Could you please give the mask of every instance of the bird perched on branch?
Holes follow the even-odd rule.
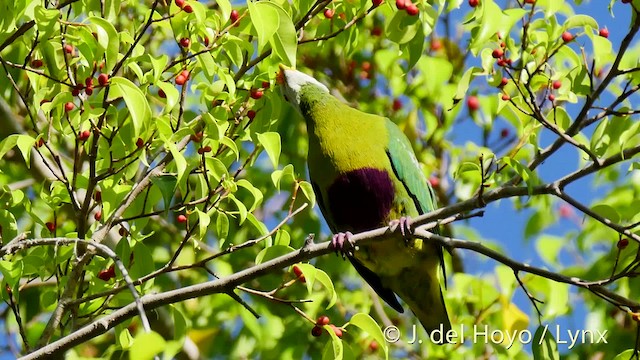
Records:
[[[451,328],[439,281],[441,266],[444,274],[441,246],[410,238],[409,218],[435,210],[435,195],[420,167],[409,141],[399,128],[387,118],[362,112],[344,104],[332,95],[327,87],[312,77],[301,72],[281,66],[278,78],[284,97],[305,118],[309,138],[308,165],[311,182],[323,215],[334,234],[332,242],[335,248],[345,254],[359,273],[390,306],[399,312],[404,312],[396,294],[410,307],[428,333],[441,328],[445,333]],[[362,246],[354,250],[350,239],[352,234],[385,226],[397,223],[407,238],[404,242],[390,233],[389,239]]]

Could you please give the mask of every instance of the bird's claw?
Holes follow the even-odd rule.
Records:
[[[399,226],[401,234],[404,239],[406,244],[408,245],[409,241],[411,240],[411,236],[412,232],[411,226],[412,218],[408,216],[404,216],[399,219],[390,221],[389,226],[392,227]]]
[[[348,232],[341,232],[334,235],[331,241],[331,245],[334,249],[336,254],[340,253],[344,259],[346,255],[351,256],[353,255],[353,249],[356,247],[352,239],[353,235],[351,232],[347,231]]]

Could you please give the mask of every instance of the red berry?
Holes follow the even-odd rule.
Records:
[[[198,148],[197,151],[197,153],[201,155],[204,154],[204,148]]]
[[[68,44],[67,43],[64,47],[64,51],[68,54],[73,54],[74,49],[72,45]]]
[[[98,277],[99,278],[104,281],[107,281],[115,277],[115,266],[113,265],[111,265],[107,270],[103,270],[99,272]]]
[[[507,65],[511,65],[512,63],[512,59],[508,58],[506,59],[505,60],[505,61]]]
[[[508,101],[510,100],[510,96],[507,94],[503,94],[501,98],[504,101]]]
[[[34,59],[33,61],[32,59],[31,66],[34,68],[39,68],[43,66],[43,60],[39,59]]]
[[[256,89],[252,89],[250,93],[251,98],[256,99],[256,100],[261,98],[264,94],[262,90]]]
[[[369,345],[369,350],[373,352],[377,351],[379,349],[379,345],[377,341],[373,340]]]
[[[100,86],[106,86],[109,80],[109,76],[106,74],[104,73],[100,73],[98,77],[98,82]]]
[[[94,218],[96,221],[100,221],[102,216],[102,214],[101,210],[99,210],[94,214]]]
[[[268,81],[262,81],[262,88],[267,89],[270,87],[270,82]]]
[[[329,326],[331,327],[338,338],[341,338],[343,335],[342,329],[339,328],[332,324]]]
[[[304,274],[303,274],[301,269],[296,265],[293,266],[293,271],[295,275],[301,282],[306,283],[306,280]]]
[[[605,28],[607,27],[603,28],[599,30],[599,34],[601,37],[608,38],[609,36],[609,32],[607,28]]]
[[[499,59],[498,59],[496,63],[497,65],[502,67],[506,66],[507,63],[505,59],[501,58]]]
[[[469,96],[467,99],[467,105],[470,111],[475,111],[479,109],[480,105],[478,98],[475,96]]]
[[[372,28],[371,33],[372,36],[381,36],[382,34],[382,28],[375,26],[377,27]]]
[[[212,149],[211,146],[207,145],[206,146],[201,149],[203,149],[203,153],[206,153],[211,152]]]
[[[190,71],[185,69],[181,73],[181,75],[187,79],[189,79],[190,75]]]
[[[178,223],[186,223],[187,219],[187,217],[185,215],[181,214],[179,215],[178,215],[177,219]]]
[[[89,130],[85,130],[79,133],[78,138],[80,141],[85,141],[89,139],[91,132]]]
[[[471,7],[477,7],[479,3],[479,0],[469,0],[468,3]]]
[[[407,5],[406,10],[407,14],[411,16],[415,16],[419,14],[419,10],[417,6],[415,4],[411,3]]]
[[[368,61],[364,61],[362,64],[362,70],[367,72],[371,70],[371,63]]]
[[[192,6],[188,4],[186,5],[182,8],[186,13],[192,13],[193,11]]]
[[[528,4],[535,4],[535,0],[525,0],[524,2]]]
[[[204,37],[203,41],[205,46],[208,47],[210,43],[210,41],[208,37]]]
[[[182,75],[178,75],[175,80],[175,83],[178,85],[184,85],[186,83],[187,79]]]
[[[188,38],[181,38],[179,41],[181,47],[186,48],[188,48],[190,45],[190,39]]]
[[[97,202],[101,202],[102,198],[101,191],[97,190],[94,194],[94,198]]]
[[[238,21],[239,17],[239,12],[235,9],[231,11],[230,15],[230,19],[231,23],[234,23]]]
[[[392,108],[394,111],[398,111],[398,110],[402,109],[403,105],[400,99],[397,98],[393,100]]]
[[[314,326],[312,329],[311,334],[312,336],[317,337],[321,336],[322,332],[322,328],[317,326]]]
[[[249,110],[247,113],[247,117],[251,120],[253,120],[254,119],[256,115],[256,111],[252,110]]]
[[[396,7],[399,9],[397,10],[402,10],[406,9],[406,0],[396,0]]]
[[[136,141],[136,145],[138,148],[142,148],[143,147],[145,143],[143,139],[142,138],[138,138]]]
[[[54,232],[56,227],[56,225],[52,222],[47,222],[45,225],[50,232]]]
[[[573,40],[574,38],[572,34],[570,32],[566,31],[562,33],[562,40],[566,43],[567,43]]]
[[[384,1],[385,0],[374,0],[372,1],[373,3],[373,7],[377,7],[381,5]]]
[[[440,185],[440,181],[438,177],[434,176],[431,176],[428,181],[429,181],[429,184],[433,187],[438,187]]]
[[[161,98],[166,98],[166,93],[161,89],[159,89],[158,92],[158,96]]]
[[[509,129],[505,128],[501,130],[500,135],[501,138],[505,138],[508,137],[510,133]]]
[[[44,139],[41,137],[40,137],[37,142],[37,147],[39,148],[43,146],[44,144]]]
[[[499,44],[501,48],[505,48],[506,46],[505,42],[503,41],[501,42],[499,43],[501,44]]]
[[[75,104],[72,102],[67,102],[65,105],[65,111],[68,112],[69,112],[75,108]]]
[[[324,315],[323,315],[319,317],[318,318],[316,322],[316,326],[320,326],[327,325],[330,323],[330,320],[328,316]]]
[[[93,86],[90,86],[85,89],[85,93],[89,96],[93,94],[93,90],[94,90]]]
[[[552,85],[553,89],[557,90],[557,89],[561,88],[562,84],[563,83],[559,80],[557,80],[552,83]]]
[[[333,18],[334,14],[335,14],[335,10],[333,9],[325,9],[324,14],[325,18],[329,19]]]
[[[630,241],[626,238],[622,238],[624,239],[620,239],[617,244],[618,249],[622,250],[626,248],[628,246],[629,242]]]
[[[71,92],[72,96],[74,96],[74,97],[79,95],[81,90],[81,88],[75,87]]]
[[[180,8],[182,8],[184,6],[185,2],[185,0],[175,0],[175,4]]]
[[[553,102],[555,99],[555,95],[553,94],[549,94],[548,99],[549,101]]]
[[[566,204],[562,204],[559,208],[559,215],[564,218],[568,218],[572,216],[573,214],[573,210],[571,206]]]
[[[88,86],[86,87],[93,86],[93,78],[91,77],[87,77],[85,80],[85,85]]]
[[[508,78],[504,77],[501,80],[500,85],[498,86],[502,87],[508,84]]]
[[[502,49],[498,48],[499,49],[494,49],[492,53],[492,57],[496,59],[501,58],[503,57],[504,53],[504,51]]]
[[[441,49],[442,47],[442,42],[438,39],[434,39],[431,41],[430,48],[433,51],[437,51]]]
[[[193,141],[198,143],[202,141],[203,137],[203,133],[204,132],[200,131],[196,133],[192,135],[191,135],[190,139]]]

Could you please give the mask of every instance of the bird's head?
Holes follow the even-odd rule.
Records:
[[[301,114],[303,114],[301,109],[306,101],[310,101],[310,95],[312,98],[314,94],[329,93],[328,88],[314,78],[299,71],[280,65],[280,70],[277,76],[277,82],[282,85],[282,93],[286,100]]]

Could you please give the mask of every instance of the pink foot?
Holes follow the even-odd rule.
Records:
[[[346,255],[351,256],[353,255],[353,249],[355,246],[352,239],[353,235],[352,233],[347,231],[346,233],[341,232],[334,235],[331,241],[331,245],[335,250],[336,254],[341,253],[344,259]]]
[[[407,243],[410,238],[412,233],[411,225],[412,219],[408,216],[404,216],[399,219],[390,221],[389,226],[392,227],[399,226],[400,228],[400,232]]]

